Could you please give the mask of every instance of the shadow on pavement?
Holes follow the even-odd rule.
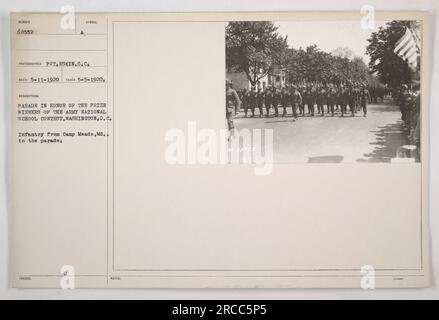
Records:
[[[327,156],[311,157],[308,159],[308,163],[341,163],[345,157],[337,155],[332,155],[334,156]]]
[[[376,141],[369,143],[375,146],[374,150],[370,153],[364,154],[365,159],[357,159],[357,162],[390,162],[391,159],[396,157],[396,153],[398,148],[403,145],[410,144],[403,130],[400,122],[396,122],[379,128],[375,131],[370,131],[375,134]]]
[[[264,123],[273,123],[288,122],[292,122],[290,123],[297,121],[293,118],[292,120],[291,117],[288,121],[287,119],[280,120],[264,121]]]
[[[370,113],[374,113],[391,112],[398,112],[400,111],[400,107],[396,105],[388,104],[376,104],[370,107],[369,108]]]

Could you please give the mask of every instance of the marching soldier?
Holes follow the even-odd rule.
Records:
[[[352,117],[355,117],[355,98],[355,94],[354,89],[351,85],[347,91],[347,98],[349,106],[349,108],[351,112]]]
[[[289,90],[285,88],[283,88],[282,91],[281,100],[281,104],[283,108],[282,118],[283,117],[287,114],[287,108],[291,102],[291,98]]]
[[[364,116],[365,118],[367,115],[367,102],[372,100],[369,92],[367,88],[365,87],[364,87],[360,94],[360,106],[363,110]]]
[[[361,93],[360,87],[358,83],[357,82],[354,88],[354,94],[355,112],[357,112],[359,110],[360,106],[360,91]]]
[[[301,111],[301,115],[304,116],[305,114],[305,105],[307,105],[309,98],[309,92],[307,87],[302,87],[302,98]],[[308,107],[308,113],[309,111],[309,105]]]
[[[266,87],[265,92],[265,101],[264,101],[266,112],[266,117],[269,117],[269,114],[273,99],[273,95],[272,91],[270,87]]]
[[[305,115],[305,107],[306,91],[306,87],[303,85],[298,88],[300,94],[302,98],[301,101],[299,105],[299,110],[302,117]]]
[[[308,114],[312,116],[314,116],[314,112],[315,96],[314,92],[312,92],[311,86],[308,86],[306,90],[306,94],[304,96],[304,104],[306,104],[308,109]]]
[[[336,110],[340,110],[341,109],[342,101],[342,85],[338,85],[336,88],[337,94],[336,93],[335,108]]]
[[[237,93],[233,88],[232,86],[232,82],[228,80],[226,80],[226,116],[229,132],[229,140],[231,140],[234,136],[234,118],[240,110],[241,102]]]
[[[317,99],[318,90],[316,86],[317,85],[311,85],[311,87],[310,102],[309,100],[311,107],[311,116],[314,116],[315,110],[315,106]]]
[[[331,113],[332,118],[334,115],[334,107],[336,103],[338,97],[337,90],[334,86],[330,86],[328,90],[327,97],[327,104],[328,114],[330,109]]]
[[[278,108],[279,104],[281,101],[281,94],[280,90],[276,88],[276,89],[273,90],[273,98],[272,102],[275,112],[275,117],[278,117],[279,111],[278,113]]]
[[[263,113],[263,108],[265,96],[265,94],[261,88],[259,88],[258,87],[256,96],[257,96],[256,100],[256,104],[258,108],[259,112],[259,117],[262,117]]]
[[[255,89],[256,88],[252,87],[250,92],[249,95],[249,106],[251,110],[252,114],[252,118],[253,117],[255,116],[255,112],[256,98],[257,98],[256,95]]]
[[[346,108],[348,103],[349,97],[349,93],[347,88],[343,86],[342,85],[340,92],[340,98],[341,114],[342,118],[346,112]]]
[[[302,104],[302,96],[297,87],[298,86],[293,85],[292,88],[291,101],[293,117],[296,119],[297,119],[297,112],[298,108],[301,108]]]
[[[333,84],[331,83],[329,83],[326,88],[326,98],[327,112],[325,113],[329,114],[330,112],[330,100],[331,92],[333,88]]]
[[[324,116],[324,104],[327,102],[325,101],[326,95],[326,91],[324,87],[320,87],[322,88],[318,88],[317,97],[317,101],[316,99],[317,104],[318,112],[322,116]]]

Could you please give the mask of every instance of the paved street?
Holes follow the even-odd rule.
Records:
[[[369,105],[367,117],[363,117],[363,112],[359,111],[354,118],[349,113],[342,118],[338,110],[334,117],[325,113],[325,118],[316,114],[313,118],[306,114],[294,122],[291,113],[291,108],[288,108],[288,115],[284,117],[275,117],[272,113],[269,118],[259,118],[257,113],[255,118],[244,118],[244,112],[240,112],[239,117],[234,120],[236,129],[246,128],[250,129],[263,128],[272,128],[274,132],[274,162],[301,162],[320,163],[359,162],[388,162],[395,157],[397,148],[409,142],[402,128],[400,108],[388,102],[382,103]]]

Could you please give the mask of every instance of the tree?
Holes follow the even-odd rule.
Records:
[[[256,86],[259,80],[276,69],[283,69],[286,73],[288,82],[293,83],[314,82],[335,83],[362,82],[366,81],[371,77],[369,69],[362,59],[354,56],[351,50],[347,48],[338,48],[331,53],[322,51],[315,45],[297,49],[289,48],[287,44],[287,37],[283,37],[277,32],[278,28],[271,22],[230,22],[226,27],[226,66],[228,71],[245,72],[252,86]]]
[[[371,78],[371,75],[368,67],[361,57],[355,56],[350,64],[351,70],[351,74],[354,82],[362,82],[367,81],[368,83]]]
[[[289,81],[298,83],[311,81],[312,82],[335,83],[358,82],[366,81],[370,76],[369,69],[360,57],[355,57],[351,60],[344,56],[334,56],[333,54],[321,51],[315,44],[304,49],[300,48],[297,50],[293,49],[289,49],[288,62],[286,69]]]
[[[241,72],[245,72],[252,86],[255,86],[259,80],[269,73],[273,71],[275,67],[282,67],[286,62],[287,37],[282,37],[277,31],[278,28],[271,22],[229,22],[226,28],[226,69]]]
[[[369,66],[372,71],[377,73],[382,82],[392,87],[398,86],[404,83],[409,83],[414,76],[408,64],[396,54],[394,52],[395,45],[404,34],[407,27],[414,29],[415,33],[419,27],[419,23],[412,21],[391,21],[384,26],[379,28],[377,32],[372,33],[368,40],[367,53],[370,57],[370,61]]]

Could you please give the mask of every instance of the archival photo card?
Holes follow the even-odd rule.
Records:
[[[430,286],[429,207],[429,38],[428,12],[252,12],[160,13],[80,13],[67,11],[63,13],[11,13],[11,128],[12,286],[19,288],[416,288]]]

